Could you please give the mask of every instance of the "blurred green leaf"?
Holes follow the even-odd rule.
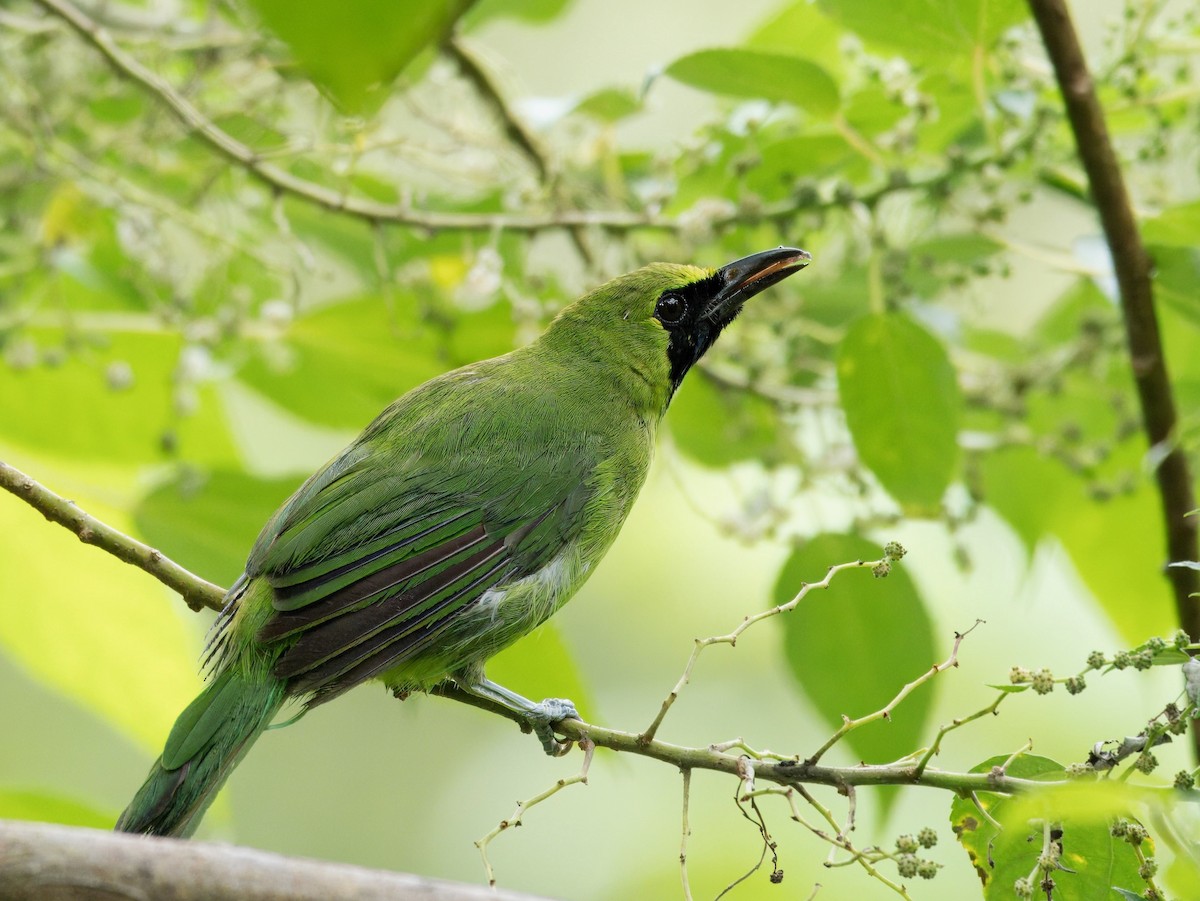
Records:
[[[508,18],[514,19],[532,24],[543,25],[560,16],[570,5],[573,0],[478,0],[464,16],[463,26],[468,29],[474,29],[493,19]]]
[[[641,101],[633,91],[617,88],[605,88],[587,96],[577,103],[573,111],[578,114],[586,115],[604,122],[617,122],[639,111],[642,107]]]
[[[1200,250],[1195,246],[1152,245],[1148,249],[1154,262],[1154,280],[1153,287],[1156,298],[1172,306],[1195,324],[1200,325]]]
[[[0,504],[0,533],[20,539],[0,543],[0,565],[7,597],[25,601],[0,604],[0,649],[37,681],[68,697],[136,742],[146,753],[157,753],[178,712],[200,689],[196,660],[198,647],[190,613],[175,596],[139,570],[81,544],[70,531],[45,524],[40,515],[19,503]],[[118,529],[129,529],[125,517],[77,482],[70,495],[95,516]],[[97,495],[108,490],[109,473],[80,471],[76,476],[96,485]]]
[[[1160,214],[1145,221],[1142,227],[1143,239],[1149,244],[1169,245],[1193,248],[1200,244],[1200,200],[1164,209]]]
[[[488,663],[488,675],[498,682],[530,698],[560,697],[573,701],[583,718],[597,723],[603,719],[560,632],[552,622],[547,622],[492,658]]]
[[[854,323],[841,343],[837,364],[839,391],[849,428],[861,460],[900,504],[913,509],[935,509],[956,472],[958,460],[957,432],[961,406],[955,371],[940,342],[903,313],[869,314]]]
[[[414,299],[406,295],[396,299],[391,309],[378,297],[355,298],[329,305],[294,322],[283,341],[258,348],[256,354],[239,370],[239,378],[287,409],[311,421],[338,427],[364,428],[394,398],[446,369],[439,357],[438,333],[416,319]]]
[[[442,42],[460,16],[469,8],[473,0],[427,0],[420,2],[389,0],[345,0],[339,3],[297,3],[286,0],[246,0],[263,22],[287,44],[297,62],[314,82],[323,88],[346,112],[363,112],[373,89],[386,87],[426,47]],[[379,90],[377,97],[381,101],[386,94]]]
[[[23,336],[37,348],[41,363],[17,372],[0,362],[0,419],[4,440],[61,456],[128,463],[163,462],[165,439],[194,460],[205,462],[230,461],[236,456],[225,420],[207,385],[196,389],[194,411],[187,417],[175,413],[175,375],[183,342],[179,334],[108,331],[79,346],[79,338],[65,329],[26,329]]]
[[[854,150],[840,134],[807,134],[775,141],[762,147],[758,164],[748,170],[746,181],[748,187],[769,197],[789,194],[799,182],[825,177],[840,169],[847,161],[860,159]]]
[[[883,580],[868,579],[866,573],[844,572],[826,590],[811,592],[797,608],[781,617],[785,656],[792,675],[832,729],[841,726],[843,715],[856,718],[883,708],[905,684],[927,671],[936,662],[931,620],[904,566],[897,567]],[[887,762],[912,752],[921,744],[933,700],[931,688],[923,686],[908,696],[893,712],[890,719],[873,722],[852,731],[843,740],[858,761]],[[775,605],[788,602],[805,583],[819,580],[831,565],[881,557],[881,546],[854,534],[822,534],[806,542],[785,561],[775,585],[772,600]]]
[[[884,0],[817,0],[818,7],[828,15],[869,42],[905,53],[911,60],[942,66],[955,59],[969,59],[978,49],[990,47],[1007,29],[1028,17],[1028,9],[1021,0]]]
[[[844,32],[841,26],[808,0],[800,0],[784,7],[778,14],[768,19],[747,38],[745,45],[751,49],[805,58],[817,63],[833,75],[841,77],[844,66],[840,45]]]
[[[694,88],[721,95],[756,98],[791,103],[815,115],[826,117],[832,115],[838,108],[838,86],[829,73],[815,63],[792,56],[737,49],[710,49],[686,55],[667,66],[665,74]]]
[[[24,820],[55,823],[106,830],[111,829],[116,817],[115,812],[104,812],[80,801],[49,792],[0,788],[0,819]]]
[[[718,468],[740,460],[757,459],[768,463],[775,462],[783,446],[779,414],[772,402],[750,392],[723,386],[702,370],[691,373],[681,386],[672,402],[667,421],[676,444],[682,452],[703,465]]]
[[[1030,447],[1016,447],[990,452],[979,462],[985,500],[1014,528],[1030,553],[1043,537],[1054,535],[1068,553],[1081,577],[1126,641],[1141,642],[1146,635],[1169,631],[1173,623],[1173,608],[1168,585],[1160,573],[1164,557],[1157,499],[1147,477],[1142,476],[1134,491],[1100,500],[1089,494],[1087,482],[1058,462],[1047,458]],[[1112,553],[1112,547],[1121,547],[1121,553]]]
[[[266,480],[235,471],[217,471],[206,474],[187,472],[156,488],[144,497],[133,514],[138,532],[144,540],[190,570],[226,588],[242,573],[250,549],[260,530],[277,508],[300,485],[301,477]]]

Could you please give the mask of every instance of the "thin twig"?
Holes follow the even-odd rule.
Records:
[[[684,768],[681,770],[683,787],[682,808],[682,822],[681,841],[679,859],[681,880],[685,901],[693,901],[687,867],[687,847],[690,834],[689,815],[691,775],[691,768]]]
[[[961,644],[965,637],[982,623],[982,619],[978,621],[963,633],[956,632],[951,652],[948,658],[940,664],[936,664],[916,679],[906,684],[885,707],[855,719],[843,716],[843,724],[806,762],[815,763],[835,744],[849,732],[866,724],[881,719],[890,719],[892,711],[915,689],[945,670],[958,665],[957,655]]]
[[[145,571],[178,593],[193,610],[207,608],[218,610],[224,606],[224,589],[194,575],[155,549],[132,538],[89,515],[72,502],[58,495],[7,463],[0,461],[0,487],[10,492],[43,514],[48,520],[58,523],[73,532],[83,543],[93,545]]]
[[[794,609],[813,590],[828,588],[833,578],[842,571],[849,569],[873,568],[883,561],[855,561],[830,567],[823,579],[817,582],[803,584],[797,594],[789,601],[753,615],[746,615],[735,629],[726,634],[695,640],[693,650],[679,680],[663,701],[657,715],[641,736],[643,741],[649,743],[654,737],[663,720],[683,689],[688,683],[699,656],[705,648],[717,644],[728,644],[733,647],[742,633],[758,622]]]
[[[989,714],[996,714],[1000,704],[1014,692],[1001,691],[992,703],[969,715],[952,720],[951,722],[940,727],[934,741],[921,757],[916,767],[917,774],[923,773],[932,758],[939,753],[942,741],[946,734]]]
[[[595,744],[585,737],[579,740],[579,744],[584,754],[584,759],[579,772],[574,776],[557,780],[551,787],[523,801],[518,801],[514,814],[507,819],[501,821],[488,833],[474,843],[480,852],[485,869],[489,886],[494,888],[496,884],[494,870],[489,860],[487,852],[488,845],[498,836],[509,829],[522,825],[524,815],[531,809],[569,786],[577,784],[587,784],[588,773],[593,759]]]
[[[1168,561],[1200,560],[1196,519],[1186,515],[1196,507],[1192,478],[1184,451],[1178,442],[1176,409],[1162,345],[1153,297],[1152,264],[1138,230],[1135,215],[1095,89],[1065,0],[1030,0],[1030,5],[1055,72],[1075,140],[1110,251],[1120,295],[1132,371],[1140,403],[1144,430],[1158,464],[1154,469],[1162,506]],[[1197,571],[1176,567],[1165,571],[1173,590],[1179,623],[1195,641],[1200,639],[1200,603],[1194,595],[1200,588]],[[1200,730],[1192,734],[1200,753]]]

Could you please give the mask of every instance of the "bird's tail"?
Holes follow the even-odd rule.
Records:
[[[190,835],[232,770],[267,726],[284,701],[284,685],[270,676],[250,678],[230,668],[218,675],[179,716],[169,736],[162,754],[152,767],[148,778],[117,822],[115,829],[123,832],[179,836]]]

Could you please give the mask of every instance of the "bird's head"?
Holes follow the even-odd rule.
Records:
[[[546,335],[553,342],[571,346],[572,353],[607,365],[624,363],[653,388],[661,387],[663,409],[686,374],[741,311],[746,300],[808,265],[812,257],[804,250],[782,246],[742,258],[717,269],[656,262],[606,283],[564,309]]]

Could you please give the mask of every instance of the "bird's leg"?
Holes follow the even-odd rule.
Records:
[[[481,674],[477,679],[454,679],[461,690],[475,697],[488,701],[505,709],[527,724],[541,741],[544,751],[551,756],[561,756],[567,753],[573,745],[571,741],[560,741],[555,737],[553,725],[562,720],[580,718],[572,701],[564,699],[550,698],[536,703],[488,679]]]

